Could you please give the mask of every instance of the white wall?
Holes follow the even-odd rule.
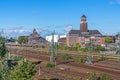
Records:
[[[66,35],[60,35],[60,38],[66,38]]]
[[[54,35],[54,42],[58,42],[59,36],[60,35]],[[48,36],[46,36],[46,40],[50,42],[51,42],[52,38],[52,35]]]
[[[59,42],[57,41],[61,38],[66,38],[66,35],[54,35],[54,42]],[[46,36],[46,40],[50,42],[51,42],[52,38],[52,35],[48,36]]]

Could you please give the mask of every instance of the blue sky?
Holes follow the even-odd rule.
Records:
[[[120,32],[120,0],[0,0],[0,29],[3,30],[4,34],[7,36],[8,36],[29,35],[35,27],[39,33],[45,36],[51,33],[51,31],[55,30],[57,33],[61,34],[65,34],[71,29],[79,29],[80,21],[81,16],[84,14],[87,16],[88,28],[91,30],[95,29],[99,30],[102,34],[115,34],[119,32]]]

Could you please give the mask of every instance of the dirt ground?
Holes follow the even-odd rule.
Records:
[[[90,73],[95,71],[97,74],[98,75],[102,75],[100,74],[105,73],[109,75],[114,80],[120,80],[120,62],[116,61],[109,60],[101,61],[98,62],[93,64],[94,65],[88,65],[84,63],[77,62],[70,60],[63,60],[59,58],[57,58],[56,63],[56,68],[49,68],[45,66],[48,61],[49,63],[50,59],[50,54],[46,54],[38,52],[31,51],[27,50],[28,51],[23,50],[21,51],[18,49],[12,49],[11,51],[12,55],[18,56],[22,56],[33,62],[41,61],[41,63],[36,66],[38,72],[37,72],[35,76],[35,80],[85,80],[89,77],[88,76]],[[40,75],[39,73],[40,71]],[[77,58],[77,55],[76,56]]]

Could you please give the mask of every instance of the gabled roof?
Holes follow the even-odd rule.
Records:
[[[89,35],[93,35],[97,34],[102,35],[98,30],[89,30]]]
[[[67,39],[65,38],[60,38],[58,41],[58,42],[65,41]]]
[[[97,30],[88,30],[88,34],[87,35],[90,35],[99,36],[103,35]],[[67,34],[77,34],[83,36],[87,36],[85,35],[87,34],[82,34],[84,33],[79,30],[72,30]]]
[[[28,42],[31,44],[37,44],[42,43],[43,44],[47,44],[47,40],[40,36],[35,29],[34,29],[32,34],[28,37]]]
[[[81,31],[79,30],[72,30],[68,33],[71,34],[81,34]]]

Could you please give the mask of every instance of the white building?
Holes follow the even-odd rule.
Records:
[[[46,36],[46,40],[50,42],[52,41],[52,35],[48,36]],[[60,35],[54,35],[54,42],[58,42],[59,36]]]
[[[60,38],[66,38],[66,35],[60,35]]]
[[[65,38],[67,36],[65,35],[54,35],[54,42],[59,42],[57,41],[61,38]],[[48,36],[46,36],[46,40],[50,42],[51,42],[52,39],[52,35]]]

